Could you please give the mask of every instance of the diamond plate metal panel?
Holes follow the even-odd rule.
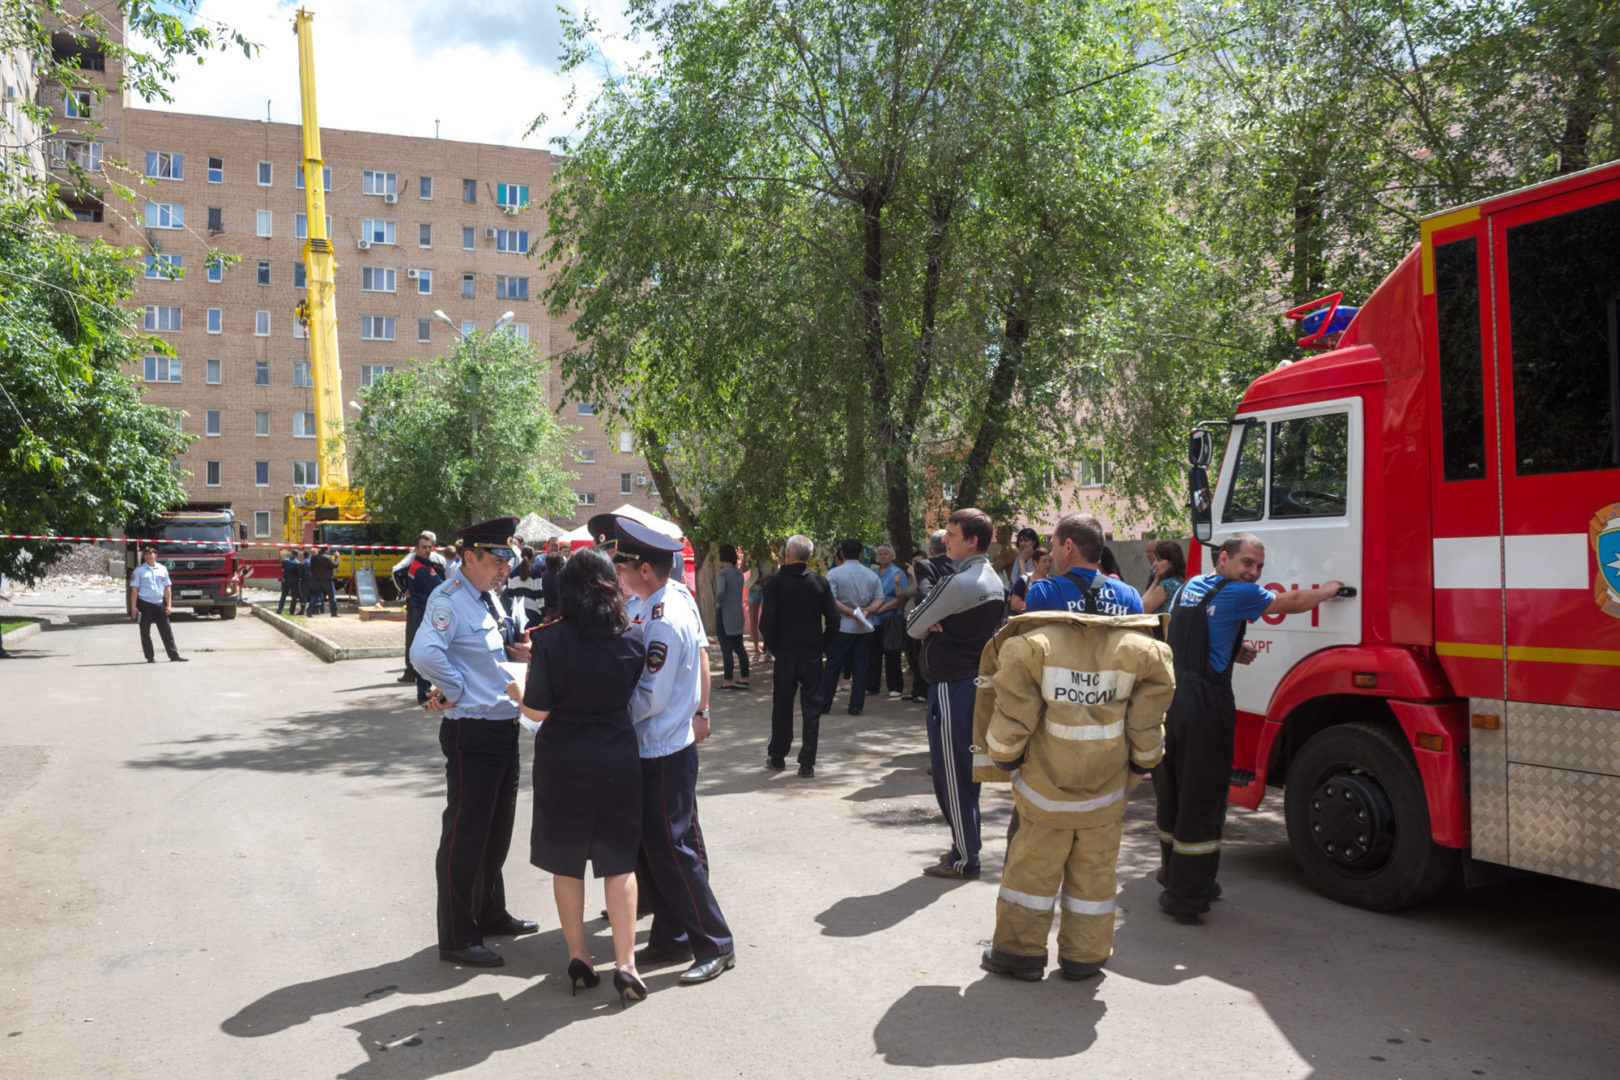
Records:
[[[1503,728],[1508,738],[1508,760],[1517,764],[1529,764],[1620,776],[1620,712],[1606,710],[1534,703],[1508,702]]]
[[[1508,827],[1507,730],[1471,729],[1469,750],[1471,851],[1476,858],[1503,864],[1508,863]],[[1505,703],[1499,700],[1470,699],[1470,713],[1503,716]]]
[[[1510,866],[1610,887],[1620,887],[1620,816],[1615,812],[1620,803],[1620,778],[1527,765],[1513,764],[1508,766],[1510,815]]]

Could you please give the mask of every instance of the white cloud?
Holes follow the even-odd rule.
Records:
[[[578,117],[562,115],[567,92],[578,81],[581,105],[595,94],[602,65],[564,77],[558,75],[560,22],[552,5],[529,0],[398,0],[326,0],[320,3],[312,25],[321,126],[413,136],[440,138],[543,148],[551,135],[571,133]],[[251,61],[238,51],[210,55],[204,64],[181,63],[171,105],[155,101],[150,107],[174,111],[254,119],[268,117],[277,122],[298,123],[300,115],[297,45],[292,26],[295,3],[275,0],[205,0],[197,15],[229,25],[262,47]],[[605,29],[599,44],[611,63],[633,62],[644,50],[621,37],[627,27],[616,0],[573,0],[574,10],[590,9]],[[527,140],[524,132],[543,114],[547,121]]]

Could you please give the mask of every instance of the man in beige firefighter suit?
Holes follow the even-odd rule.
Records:
[[[1042,612],[1015,617],[993,638],[982,653],[974,720],[974,780],[1012,782],[1016,815],[997,904],[996,931],[980,965],[988,971],[1034,982],[1043,977],[1054,905],[1062,907],[1057,949],[1062,977],[1077,980],[1097,975],[1112,952],[1116,904],[1115,872],[1127,795],[1163,756],[1163,717],[1175,691],[1169,647],[1153,638],[1157,617],[1140,615],[1111,616]]]

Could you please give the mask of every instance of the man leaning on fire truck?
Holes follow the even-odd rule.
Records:
[[[1163,861],[1157,880],[1163,887],[1159,907],[1182,923],[1195,924],[1222,890],[1216,880],[1232,762],[1236,714],[1232,685],[1232,664],[1252,662],[1257,648],[1243,641],[1246,624],[1265,615],[1305,613],[1338,594],[1343,583],[1333,580],[1320,587],[1275,593],[1255,584],[1264,569],[1265,548],[1257,536],[1239,531],[1216,547],[1216,572],[1187,580],[1176,598],[1168,636],[1174,659],[1176,690],[1166,720],[1166,754],[1154,773],[1158,831]]]

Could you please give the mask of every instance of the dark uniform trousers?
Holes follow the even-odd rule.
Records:
[[[1168,634],[1176,665],[1176,692],[1166,716],[1165,757],[1154,770],[1156,817],[1163,864],[1166,908],[1175,914],[1197,914],[1207,911],[1215,892],[1234,745],[1235,715],[1231,662],[1223,673],[1214,671],[1209,662],[1209,631],[1206,605],[1225,586],[1224,580],[1211,589],[1196,607],[1177,608]],[[1232,649],[1234,660],[1243,638],[1240,631]]]
[[[645,903],[654,912],[647,943],[661,948],[689,944],[697,962],[713,958],[732,948],[732,935],[712,891],[704,864],[701,835],[697,828],[695,790],[698,764],[697,747],[696,743],[668,756],[642,759],[643,793],[643,830],[637,878],[646,890]]]
[[[155,658],[151,637],[151,626],[156,624],[167,655],[172,658],[178,655],[170,624],[162,602],[151,602],[137,598],[140,642],[146,659],[151,660]]]
[[[425,614],[425,606],[418,606],[408,603],[406,625],[406,674],[413,676],[416,680],[418,699],[424,698],[431,688],[431,683],[416,672],[410,657],[411,646]]]
[[[471,718],[442,719],[439,742],[447,760],[447,804],[442,821],[441,840],[436,859],[438,935],[440,949],[463,949],[483,943],[481,927],[501,925],[511,917],[506,910],[502,870],[513,834],[520,768],[518,725],[511,721]]]
[[[288,577],[284,571],[281,583],[276,611],[278,615],[283,613],[284,606],[290,598],[294,615],[299,614],[301,590],[298,579]]]
[[[821,710],[820,687],[823,674],[822,658],[819,652],[795,652],[776,656],[773,678],[771,733],[767,753],[770,758],[784,758],[793,743],[793,703],[797,693],[803,726],[801,750],[797,760],[801,764],[814,766],[817,754]]]
[[[952,833],[951,862],[960,869],[977,865],[980,848],[980,784],[972,781],[973,763],[972,746],[973,716],[976,694],[975,678],[932,684],[929,689],[927,728],[932,776],[936,799]]]

